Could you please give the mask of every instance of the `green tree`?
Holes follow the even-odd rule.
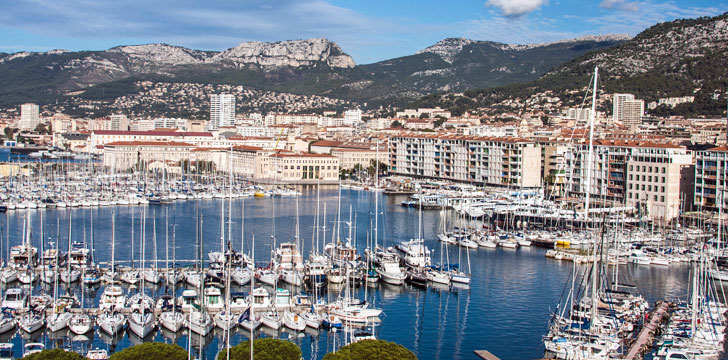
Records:
[[[155,342],[149,342],[127,348],[110,356],[110,360],[154,360],[158,359],[173,360],[186,360],[188,356],[187,351],[181,347],[175,344],[170,344]]]
[[[402,127],[402,123],[400,121],[396,120],[394,120],[391,125],[392,128],[400,128]]]
[[[51,134],[51,129],[50,125],[42,124],[44,123],[39,123],[34,130],[36,132],[39,134]]]
[[[302,355],[300,348],[292,342],[278,339],[268,338],[256,339],[254,342],[254,354],[253,358],[257,360],[300,360]],[[250,359],[250,341],[245,341],[230,348],[230,360],[246,360]],[[227,360],[227,352],[224,350],[217,355],[217,360]]]
[[[10,140],[11,140],[14,138],[14,134],[18,131],[18,129],[7,127],[4,130],[5,137]]]
[[[26,360],[81,360],[86,359],[81,355],[72,351],[67,351],[60,349],[47,349],[37,353],[26,356],[21,359]]]
[[[329,353],[324,356],[323,360],[412,360],[418,359],[413,353],[403,346],[395,343],[382,340],[362,340],[343,347],[335,353]]]

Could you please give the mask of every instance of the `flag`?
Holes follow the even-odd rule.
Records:
[[[246,320],[250,320],[250,306],[241,316],[239,319],[239,322],[242,322]]]

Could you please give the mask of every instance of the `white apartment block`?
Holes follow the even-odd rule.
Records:
[[[344,149],[340,148],[331,150],[331,155],[336,156],[339,160],[340,168],[345,169],[354,169],[357,164],[364,168],[370,167],[372,161],[376,159],[381,163],[388,164],[389,162],[389,153],[386,151],[379,151],[368,149]]]
[[[642,115],[643,116],[645,109],[644,101],[635,99],[633,94],[613,94],[613,120],[621,123],[625,126],[632,128],[639,126]]]
[[[187,124],[188,120],[179,118],[158,118],[154,120],[154,129],[166,128],[167,129],[179,129],[183,131],[187,131]]]
[[[470,127],[467,131],[469,136],[496,137],[518,137],[518,127],[513,126],[509,125],[502,126],[488,125],[482,125]]]
[[[396,117],[399,118],[410,117],[410,118],[414,117],[419,118],[423,114],[428,114],[430,119],[439,116],[446,118],[446,119],[451,117],[451,113],[447,110],[437,107],[435,108],[429,108],[407,109],[403,110],[396,113]]]
[[[231,94],[212,94],[210,97],[210,123],[208,124],[211,129],[216,129],[227,126],[235,126],[235,114],[236,110],[235,105],[235,97]]]
[[[19,128],[21,131],[28,130],[34,130],[40,122],[40,118],[39,107],[37,104],[30,103],[26,103],[21,105],[21,116],[19,124]]]
[[[565,118],[571,120],[575,120],[580,123],[588,123],[590,119],[591,113],[591,108],[568,108]]]
[[[110,125],[108,130],[125,131],[129,130],[129,120],[127,116],[123,114],[113,114],[110,118]]]
[[[131,131],[138,131],[136,132],[145,131],[151,131],[155,129],[155,125],[154,120],[150,119],[143,119],[141,120],[137,120],[131,123],[129,127],[130,132]],[[98,130],[111,130],[107,128],[103,128],[105,129],[95,129]],[[119,130],[122,131],[124,130]]]
[[[402,134],[389,138],[390,172],[407,176],[476,183],[485,185],[527,188],[541,187],[541,149],[533,142],[527,140],[511,138],[410,134]]]
[[[347,110],[343,113],[343,117],[345,121],[346,124],[352,125],[356,123],[358,123],[362,121],[362,111],[359,109],[356,109],[352,110]]]
[[[718,211],[720,207],[724,213],[728,210],[728,201],[726,191],[728,188],[728,147],[723,146],[697,152],[696,153],[694,201],[694,205],[697,210],[701,210]]]

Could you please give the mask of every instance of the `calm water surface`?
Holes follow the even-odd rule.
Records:
[[[544,250],[536,248],[512,250],[498,249],[469,250],[472,279],[470,288],[430,288],[426,290],[384,285],[358,289],[359,293],[384,311],[381,323],[375,330],[378,338],[403,344],[421,359],[474,359],[473,350],[486,349],[503,359],[521,359],[538,358],[544,353],[540,337],[545,333],[550,313],[556,307],[574,264],[545,258]],[[220,200],[178,201],[170,205],[146,207],[115,207],[116,229],[116,261],[130,265],[129,259],[140,260],[141,218],[146,218],[145,259],[154,259],[154,229],[157,233],[157,259],[163,260],[174,253],[180,265],[189,265],[195,254],[195,219],[198,211],[203,225],[203,252],[220,249]],[[399,206],[403,198],[361,191],[342,190],[340,222],[335,222],[338,194],[335,189],[321,189],[319,202],[321,217],[326,203],[326,233],[318,236],[319,248],[332,239],[332,228],[339,226],[343,238],[348,237],[350,210],[356,225],[351,228],[358,248],[363,250],[374,219],[374,196],[380,197],[379,241],[388,246],[418,236],[418,211]],[[57,241],[62,248],[68,248],[69,222],[72,218],[71,238],[76,241],[94,242],[96,261],[110,262],[111,242],[112,208],[66,210],[20,211],[8,213],[2,218],[3,236],[2,247],[5,258],[8,238],[10,246],[20,244],[24,220],[29,216],[34,246],[41,246],[41,225],[46,244]],[[240,249],[242,236],[245,252],[249,251],[254,235],[256,261],[263,263],[269,260],[273,241],[292,241],[295,233],[296,198],[249,198],[232,200],[231,241],[235,249]],[[175,334],[162,331],[145,340],[124,333],[113,340],[97,331],[86,336],[38,333],[30,336],[22,332],[5,334],[0,340],[16,343],[16,355],[21,356],[22,344],[32,341],[44,342],[46,346],[71,348],[82,353],[96,347],[115,351],[143,341],[175,342],[186,349],[190,341],[195,354],[202,347],[201,358],[212,359],[225,344],[224,334],[218,329],[208,338],[188,337],[186,331]],[[689,266],[651,267],[629,265],[620,270],[627,280],[636,284],[640,292],[651,302],[667,298],[686,298]],[[263,329],[255,336],[274,336],[293,341],[300,346],[306,359],[319,359],[342,344],[346,334],[308,330],[302,335]],[[435,263],[442,256],[467,267],[468,253],[453,246],[446,250],[436,239],[440,218],[440,211],[424,211],[422,217],[423,231]],[[306,255],[316,244],[314,233],[317,194],[315,188],[305,188],[298,202],[302,245]],[[97,303],[103,289],[75,286],[70,289],[89,306]],[[231,345],[246,340],[248,335],[239,330],[230,335]],[[163,288],[146,289],[159,294],[170,290]],[[134,219],[134,237],[132,242],[132,215]],[[245,216],[241,222],[243,203]],[[324,296],[336,296],[332,291]],[[43,291],[36,287],[34,294]],[[224,215],[228,215],[228,201]]]

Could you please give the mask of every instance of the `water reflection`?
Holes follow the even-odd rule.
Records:
[[[456,284],[450,287],[435,285],[426,290],[381,283],[356,289],[354,294],[383,309],[382,322],[374,329],[378,338],[399,343],[414,351],[421,358],[473,358],[472,351],[484,347],[503,359],[539,358],[542,354],[541,337],[546,330],[549,314],[557,303],[574,264],[544,257],[544,251],[536,248],[515,250],[485,249],[465,251],[453,246],[442,247],[436,239],[440,218],[439,211],[424,211],[423,216],[423,233],[437,263],[443,250],[444,259],[465,264],[469,255],[473,278],[471,286]],[[157,258],[163,260],[175,253],[177,264],[190,265],[195,253],[195,216],[197,207],[204,216],[203,240],[205,252],[219,249],[220,230],[219,215],[220,203],[215,200],[200,201],[179,201],[165,207],[147,208],[146,251],[147,261],[154,258],[152,220],[157,222]],[[126,332],[113,336],[98,332],[85,339],[76,339],[67,332],[27,334],[12,332],[0,335],[0,341],[15,343],[16,357],[21,355],[23,342],[40,341],[50,348],[64,347],[77,349],[104,348],[111,352],[146,341],[163,341],[193,348],[192,355],[211,360],[224,346],[226,334],[217,331],[205,338],[187,332],[171,333],[162,329],[144,340]],[[348,219],[349,203],[356,215],[357,245],[361,251],[366,243],[366,231],[373,220],[374,196],[380,196],[385,209],[379,219],[379,242],[389,246],[416,235],[418,210],[400,207],[401,197],[389,197],[382,194],[345,190],[342,194],[342,215]],[[256,234],[256,261],[266,261],[272,245],[270,234],[273,227],[270,217],[274,203],[276,215],[275,228],[278,241],[293,239],[295,228],[295,206],[292,198],[249,199],[233,201],[232,233],[239,239],[241,232],[240,209],[245,201],[245,249],[249,248],[252,234]],[[68,216],[73,220],[72,239],[91,239],[90,213],[94,216],[95,257],[102,262],[110,261],[110,208],[47,210],[44,214],[44,236],[58,243],[61,248],[68,247]],[[658,267],[626,265],[620,268],[620,278],[637,285],[638,290],[651,302],[666,298],[685,298],[689,265]],[[116,262],[131,266],[132,254],[138,267],[141,253],[140,207],[116,207]],[[263,326],[255,335],[288,339],[300,345],[305,359],[321,359],[323,355],[343,345],[345,332],[307,329],[302,334],[275,330]],[[304,253],[316,246],[314,232],[315,188],[305,188],[299,202],[302,240]],[[8,238],[0,239],[0,248],[6,256],[8,247],[20,243],[23,215],[28,212],[34,229],[39,228],[40,216],[34,211],[8,213],[0,220]],[[321,201],[327,203],[327,239],[320,241],[330,241],[337,201],[335,190],[321,190]],[[86,306],[91,307],[98,302],[103,287],[86,288],[82,290]],[[77,284],[69,286],[61,283],[58,294],[73,293],[80,298],[82,288]],[[248,332],[237,330],[230,333],[230,344],[236,344],[248,339]],[[171,235],[172,226],[176,226],[176,247],[166,247],[165,230]],[[161,287],[147,287],[146,293],[160,295],[172,290]],[[44,291],[52,295],[53,286],[39,285],[34,290],[34,295]],[[332,300],[341,288],[318,295]],[[165,212],[161,209],[169,209],[169,229],[165,229]],[[33,244],[40,247],[40,236],[33,235]],[[238,240],[231,243],[235,249],[242,247]],[[131,215],[135,217],[133,238]],[[232,290],[248,292],[248,288],[236,288]]]

